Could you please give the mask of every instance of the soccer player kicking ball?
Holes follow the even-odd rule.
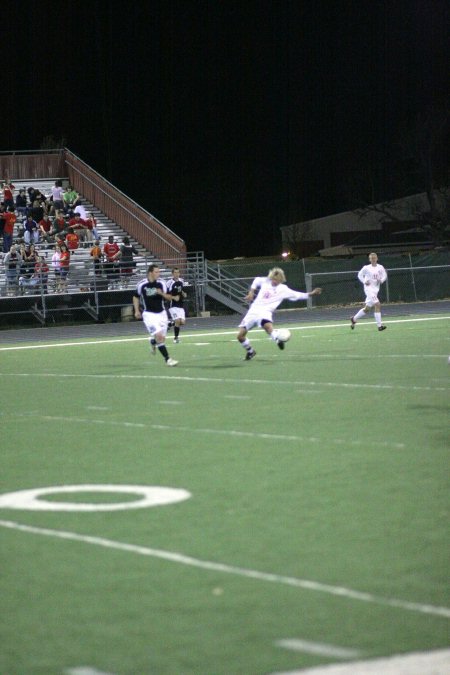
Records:
[[[364,307],[357,312],[351,319],[351,329],[353,330],[358,320],[366,316],[370,308],[374,307],[374,317],[379,331],[385,330],[386,326],[382,325],[381,318],[381,305],[378,296],[381,284],[385,282],[387,278],[387,274],[385,269],[382,265],[378,264],[378,255],[373,252],[368,255],[370,264],[364,266],[358,273],[358,278],[364,286],[364,289],[366,297]]]
[[[251,360],[256,354],[247,337],[247,332],[256,326],[262,327],[273,341],[277,343],[280,349],[285,349],[285,342],[278,338],[278,331],[274,329],[272,315],[283,300],[295,301],[307,299],[322,292],[322,288],[316,288],[308,293],[301,292],[290,289],[285,283],[286,278],[282,268],[272,268],[267,277],[256,277],[251,286],[250,290],[245,299],[251,306],[239,325],[239,331],[237,339],[246,351],[245,360]]]

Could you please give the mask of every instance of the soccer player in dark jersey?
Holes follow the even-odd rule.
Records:
[[[171,302],[169,310],[170,317],[174,322],[174,343],[179,343],[180,326],[185,324],[185,311],[183,305],[183,300],[188,296],[183,290],[185,283],[180,276],[180,270],[177,268],[172,268],[172,278],[167,281],[167,290],[171,297]]]
[[[172,367],[177,365],[178,361],[170,358],[165,344],[168,322],[168,317],[164,304],[164,300],[168,301],[172,300],[173,296],[167,292],[167,288],[165,282],[159,278],[160,274],[160,268],[155,263],[148,267],[147,274],[147,278],[141,281],[137,286],[133,296],[133,301],[134,311],[136,319],[143,319],[145,325],[150,335],[150,341],[152,353],[156,354],[156,347],[165,361],[166,365]]]

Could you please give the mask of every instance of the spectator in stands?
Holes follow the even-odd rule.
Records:
[[[44,215],[45,210],[43,204],[43,202],[39,199],[35,199],[33,202],[31,207],[29,211],[33,219],[34,220],[38,223],[41,221]]]
[[[39,195],[40,193],[31,186],[28,188],[27,189],[28,197],[28,201],[31,205]]]
[[[1,204],[0,202],[0,236],[3,236],[4,229],[6,221],[5,219],[6,209],[2,202]]]
[[[78,193],[74,190],[72,186],[69,185],[66,191],[63,195],[64,207],[65,213],[73,212],[76,206],[80,203],[80,199]]]
[[[97,222],[95,218],[92,213],[87,213],[87,216],[85,220],[87,226],[91,231],[93,235],[93,238],[96,239],[100,240],[101,238],[98,232],[97,227]]]
[[[109,234],[108,241],[104,246],[103,251],[106,261],[105,268],[106,274],[110,283],[109,284],[109,288],[114,288],[117,283],[118,261],[120,254],[120,250],[118,244],[114,240],[114,236]]]
[[[57,241],[55,244],[55,250],[52,257],[52,266],[55,279],[55,287],[54,289],[56,293],[61,292],[61,269],[60,260],[61,256],[60,245]]]
[[[20,254],[22,258],[22,262],[20,270],[20,276],[24,277],[28,279],[32,276],[34,269],[36,263],[38,259],[38,255],[35,249],[35,244],[29,244],[20,247]]]
[[[12,207],[14,210],[14,199],[13,194],[15,187],[10,181],[6,181],[3,186],[3,203],[6,208]]]
[[[29,213],[25,222],[25,226],[24,237],[26,244],[35,243],[35,244],[39,243],[39,228],[37,222],[33,218],[31,213]]]
[[[26,193],[25,189],[20,189],[15,201],[15,208],[18,213],[22,218],[26,218],[28,211],[28,205],[27,200]]]
[[[56,211],[55,217],[53,221],[52,232],[51,231],[52,236],[57,237],[55,236],[61,235],[63,239],[65,237],[67,224],[64,216],[64,212],[61,210]]]
[[[32,276],[28,278],[23,277],[19,277],[19,286],[23,293],[25,288],[35,288],[40,287],[43,293],[47,294],[48,275],[49,269],[44,256],[38,256],[37,262],[36,262]]]
[[[69,221],[69,229],[72,228],[75,233],[78,237],[80,242],[84,243],[87,239],[87,233],[89,229],[85,223],[85,221],[81,218],[79,213],[74,213],[73,217]]]
[[[64,243],[60,245],[60,264],[61,286],[61,292],[67,291],[67,278],[69,273],[70,263],[70,252]]]
[[[80,215],[81,219],[85,220],[87,217],[87,213],[85,208],[83,204],[79,203],[73,210],[73,213],[74,215],[78,213]]]
[[[12,244],[15,224],[17,220],[17,218],[15,214],[14,207],[9,207],[9,208],[3,217],[4,221],[3,236],[3,250],[6,254],[10,249]]]
[[[67,247],[70,252],[72,252],[78,249],[79,243],[79,238],[77,234],[74,230],[73,227],[69,227],[69,230],[65,238],[65,240]]]
[[[19,275],[22,263],[22,258],[14,243],[4,257],[5,274],[6,278],[6,294],[9,295],[11,291],[14,296],[17,292]]]
[[[41,239],[48,243],[52,240],[52,230],[53,228],[52,223],[48,214],[44,214],[43,218],[38,222],[40,234]]]
[[[123,236],[123,242],[120,246],[119,253],[119,259],[121,280],[120,281],[122,286],[126,288],[129,280],[134,271],[135,265],[133,255],[138,255],[137,249],[131,244],[128,236]]]
[[[101,275],[102,272],[101,267],[101,263],[103,258],[103,254],[100,245],[100,240],[96,239],[93,246],[90,251],[90,255],[93,261],[94,265],[94,274],[97,276]]]
[[[52,203],[51,212],[52,214],[64,209],[64,202],[63,197],[64,191],[62,185],[62,180],[56,180],[54,185],[51,190]]]

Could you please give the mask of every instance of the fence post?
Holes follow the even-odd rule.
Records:
[[[417,300],[417,295],[415,281],[414,273],[412,263],[411,255],[409,252],[409,259],[411,272],[412,284],[414,292],[414,296],[416,302]]]
[[[312,288],[312,274],[308,273],[305,273],[306,292],[310,293],[313,289]],[[307,308],[310,309],[314,306],[313,305],[312,297],[308,297],[307,302]]]

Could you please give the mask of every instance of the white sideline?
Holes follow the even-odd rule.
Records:
[[[370,660],[360,661],[343,664],[332,664],[292,671],[287,671],[272,673],[272,675],[386,675],[448,675],[450,671],[450,649],[443,649],[426,652],[416,652],[391,656]]]
[[[276,434],[260,432],[244,431],[233,429],[223,429],[203,427],[192,427],[169,424],[162,424],[108,420],[68,416],[45,415],[38,412],[20,413],[13,413],[9,415],[3,415],[3,419],[14,419],[19,418],[34,419],[44,421],[81,424],[86,425],[100,425],[139,429],[151,429],[157,431],[165,431],[170,433],[179,432],[186,434],[194,434],[228,436],[240,438],[251,438],[269,441],[278,441],[311,444],[328,444],[347,447],[372,446],[376,448],[391,448],[397,450],[406,448],[404,443],[365,439],[361,440],[334,437],[325,440],[317,436],[301,436],[294,434]]]
[[[289,650],[296,651],[334,658],[347,659],[352,659],[363,656],[360,650],[345,648],[334,645],[304,640],[295,638],[293,639],[280,639],[275,642],[275,645]]]
[[[264,385],[262,384],[277,385],[324,387],[333,387],[381,390],[424,391],[448,391],[449,387],[413,386],[385,384],[359,383],[304,381],[275,380],[239,378],[194,377],[182,375],[159,375],[143,374],[137,375],[129,374],[57,373],[38,373],[34,372],[28,373],[20,373],[16,372],[8,373],[0,372],[0,376],[17,378],[24,377],[28,379],[32,377],[67,378],[105,379],[152,380],[170,380],[179,382],[202,383],[239,384]]]
[[[82,346],[119,343],[124,343],[144,341],[148,341],[148,336],[143,337],[123,338],[125,337],[91,340],[88,341],[81,338],[78,342],[69,342],[27,345],[0,347],[0,351],[13,351],[35,349],[43,349],[57,347]],[[312,330],[328,328],[349,328],[348,320],[346,323],[310,325],[289,327],[291,331]],[[217,336],[236,335],[237,327],[236,329],[224,331],[210,331],[206,333],[183,333],[183,339],[189,338],[212,337]],[[435,317],[430,317],[407,319],[400,319],[385,321],[386,325],[390,324],[401,323],[430,321],[443,320],[450,320],[450,316],[439,316]],[[361,327],[372,325],[367,323],[361,323]],[[264,333],[263,329],[254,331]]]
[[[450,608],[437,606],[378,596],[344,587],[330,585],[310,580],[286,576],[233,566],[227,564],[198,559],[175,552],[157,549],[125,543],[94,536],[80,534],[73,532],[31,526],[12,521],[0,520],[0,527],[23,532],[84,543],[160,559],[210,571],[219,572],[267,582],[277,583],[306,590],[316,591],[343,598],[391,607],[408,611],[417,612],[446,618],[450,618]]]

